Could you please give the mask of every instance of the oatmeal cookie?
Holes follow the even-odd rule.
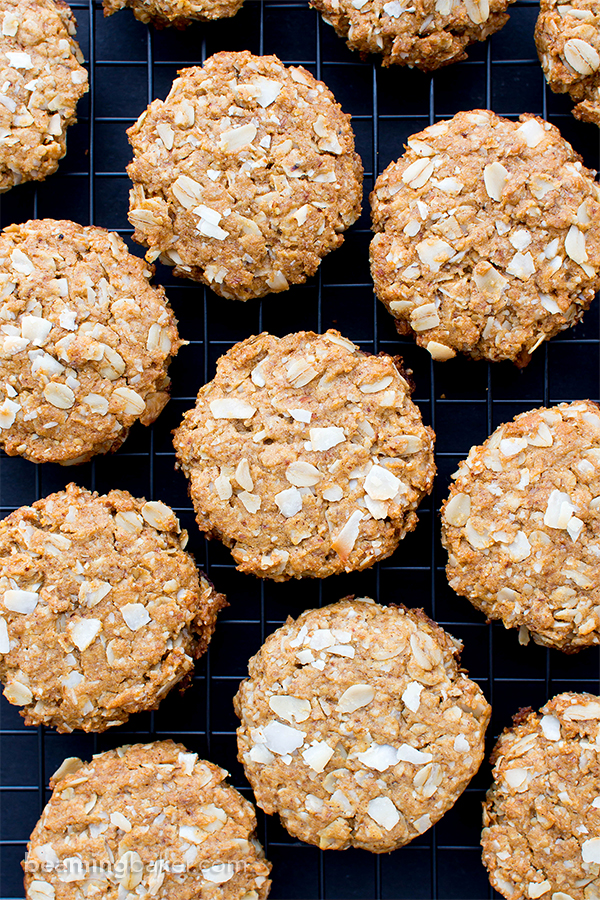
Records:
[[[200,529],[230,546],[238,570],[281,581],[293,577],[324,577],[344,571],[361,570],[392,554],[401,539],[417,525],[416,507],[431,489],[435,472],[432,429],[423,426],[419,410],[410,399],[411,389],[396,358],[367,355],[333,329],[323,335],[305,331],[280,338],[264,333],[236,345],[218,361],[216,377],[199,390],[195,408],[187,412],[173,439],[179,464],[190,480],[190,490]]]
[[[600,553],[600,411],[595,403],[584,401],[528,411],[497,429],[483,445],[472,448],[467,459],[460,464],[448,497],[442,508],[442,540],[449,554],[447,570],[449,585],[492,619],[501,619],[506,628],[521,627],[521,640],[527,642],[529,630],[537,643],[569,652],[600,643],[600,588],[598,576]]]
[[[122,9],[127,7],[131,8],[135,17],[146,24],[151,23],[159,27],[166,26],[185,27],[194,21],[206,21],[233,16],[237,13],[244,0],[103,0],[104,15],[109,16]]]
[[[600,125],[600,9],[596,0],[562,0],[541,0],[540,10],[535,29],[535,41],[546,79],[551,89],[557,93],[568,93],[576,103],[573,113],[577,118]]]
[[[162,288],[150,285],[151,270],[137,257],[129,253],[121,237],[98,227],[83,227],[71,222],[46,219],[10,226],[0,233],[0,374],[0,444],[9,455],[20,455],[34,462],[78,463],[119,448],[136,419],[147,425],[155,420],[169,399],[167,367],[181,345],[175,320]]]
[[[260,807],[270,814],[278,812],[285,827],[295,837],[324,849],[345,849],[352,846],[378,853],[394,850],[426,831],[454,804],[481,764],[490,709],[479,687],[458,667],[462,645],[419,610],[381,606],[368,599],[347,599],[323,608],[307,611],[273,633],[249,663],[249,678],[243,682],[233,704],[242,723],[237,732],[239,756]]]
[[[60,0],[0,0],[0,139],[0,192],[6,191],[15,185],[30,180],[42,180],[56,171],[59,161],[66,154],[66,130],[76,119],[76,106],[80,97],[88,91],[88,74],[83,65],[83,56],[74,38],[76,22],[69,6]]]
[[[494,781],[484,805],[484,826],[482,834],[483,857],[493,888],[509,900],[551,900],[597,900],[600,894],[600,766],[598,759],[600,744],[600,697],[586,693],[563,693],[554,697],[537,713],[527,709],[515,716],[514,726],[503,731],[492,755]]]
[[[256,837],[255,808],[225,781],[228,772],[186,750],[185,746],[170,740],[124,746],[95,755],[89,764],[75,758],[67,758],[49,782],[54,791],[30,838],[24,863],[27,900],[79,900],[100,896],[105,900],[121,900],[126,897],[156,897],[160,900],[185,900],[190,897],[205,900],[266,900],[270,887],[269,874],[271,868]]]
[[[447,360],[459,351],[475,359],[511,360],[522,367],[540,343],[579,321],[600,286],[600,189],[577,155],[555,127],[541,119],[524,114],[516,123],[484,110],[457,113],[452,119],[438,123],[409,138],[405,156],[389,166],[377,180],[371,199],[375,236],[371,244],[371,269],[377,295],[396,318],[399,333],[414,333],[418,344],[426,348],[435,360]]]
[[[224,298],[244,300],[287,289],[290,283],[301,283],[315,273],[322,257],[343,242],[342,232],[358,218],[361,209],[362,165],[355,151],[350,121],[326,86],[301,67],[286,67],[274,56],[257,57],[247,52],[221,52],[207,60],[206,65],[182,70],[165,101],[155,100],[127,133],[135,156],[127,170],[132,182],[129,218],[135,229],[134,239],[150,248],[145,258],[175,265],[174,274],[203,282]]]
[[[66,490],[19,509],[0,522],[0,678],[5,685],[4,696],[21,709],[27,725],[52,724],[62,733],[78,729],[98,732],[126,721],[132,713],[155,708],[169,690],[192,672],[194,657],[199,657],[208,645],[219,609],[226,603],[202,573],[199,577],[193,558],[184,551],[188,539],[171,509],[161,502],[134,498],[127,492],[114,490],[104,497],[70,484]]]
[[[311,4],[347,43],[351,50],[382,55],[382,65],[387,66],[392,64],[414,66],[424,71],[429,71],[466,58],[466,48],[475,41],[482,41],[502,28],[509,19],[506,9],[515,0],[414,0],[408,4],[400,0],[310,0]]]

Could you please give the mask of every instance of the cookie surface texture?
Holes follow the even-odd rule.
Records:
[[[162,288],[150,285],[151,271],[139,258],[131,255],[121,237],[98,227],[83,227],[71,222],[46,219],[10,226],[0,233],[0,313],[3,323],[0,329],[0,443],[9,455],[21,455],[34,462],[82,463],[94,455],[116,450],[124,440],[136,419],[151,425],[169,399],[167,366],[181,345],[176,322]]]
[[[326,86],[301,67],[285,67],[276,57],[224,52],[209,58],[204,66],[182,70],[165,101],[155,100],[128,133],[135,158],[127,169],[134,186],[130,194],[130,220],[135,229],[134,239],[150,248],[145,258],[175,265],[174,274],[203,282],[223,297],[245,300],[284,290],[314,274],[323,256],[343,243],[342,232],[358,218],[361,209],[362,165],[355,149],[349,115],[345,115]]]
[[[433,431],[423,425],[419,411],[410,398],[410,386],[390,355],[368,356],[334,330],[321,335],[303,331],[280,339],[266,333],[237,344],[218,361],[216,377],[199,390],[195,408],[188,411],[173,436],[178,462],[188,478],[199,527],[228,546],[240,571],[281,580],[296,577],[323,577],[344,571],[361,570],[392,553],[404,535],[417,526],[416,507],[433,486]]]
[[[483,40],[503,27],[509,19],[506,9],[513,0],[417,0],[408,4],[394,0],[310,0],[312,6],[322,13],[325,20],[334,27],[338,35],[346,39],[349,48],[363,53],[381,54],[384,67],[393,64],[415,66],[427,72],[467,57],[466,48],[473,42]]]
[[[352,846],[379,853],[399,848],[430,828],[455,802],[481,764],[490,709],[480,689],[457,665],[462,645],[419,610],[381,606],[369,600],[350,598],[320,609],[309,610],[273,633],[249,664],[249,679],[242,683],[234,704],[242,723],[238,731],[238,751],[259,806],[270,814],[279,813],[285,827],[295,837],[325,849],[343,849]]]
[[[214,629],[216,616],[226,601],[197,570],[193,558],[183,550],[188,540],[172,510],[160,501],[138,500],[125,491],[112,491],[105,497],[71,485],[66,490],[17,510],[0,522],[0,675],[6,699],[21,707],[27,725],[49,724],[61,731],[100,731],[126,721],[132,713],[155,708],[169,690],[192,672],[194,659],[204,653]]]
[[[484,805],[484,828],[482,834],[483,858],[493,887],[508,900],[534,900],[541,897],[577,900],[595,900],[600,894],[599,866],[600,862],[600,770],[596,748],[600,745],[600,697],[585,693],[564,693],[554,697],[538,712],[525,710],[515,718],[515,726],[504,730],[492,754],[494,781]]]
[[[83,65],[83,56],[74,38],[76,23],[69,6],[59,0],[0,0],[0,83],[4,85],[0,107],[0,193],[27,180],[42,180],[56,171],[59,161],[66,154],[66,130],[76,119],[76,106],[79,98],[88,91],[88,74]]]
[[[159,27],[166,26],[185,27],[194,21],[206,21],[233,16],[241,7],[243,0],[103,0],[104,15],[109,16],[118,11],[127,7],[131,8],[135,17],[146,24],[151,23]]]
[[[540,343],[579,321],[600,285],[600,193],[591,171],[584,168],[579,157],[554,126],[534,116],[521,116],[519,123],[501,118],[487,110],[464,111],[409,138],[407,152],[378,178],[371,196],[374,238],[371,244],[371,269],[377,295],[396,319],[399,333],[410,334],[438,360],[446,360],[461,352],[475,359],[508,360],[524,366]]]
[[[600,600],[598,584],[598,555],[600,548],[600,411],[595,403],[585,401],[528,411],[498,428],[484,444],[472,448],[466,461],[461,461],[442,511],[442,540],[448,552],[447,576],[451,587],[492,619],[501,619],[506,628],[521,627],[521,639],[527,641],[529,630],[537,643],[571,652],[600,642]]]
[[[265,900],[268,894],[270,866],[255,835],[256,819],[253,805],[224,780],[229,773],[169,740],[125,746],[96,755],[88,764],[76,758],[67,758],[49,782],[54,791],[32,834],[24,864],[27,900],[41,900],[50,896],[58,900],[72,900],[94,896],[112,900],[129,896],[149,896],[164,900],[199,898],[206,900]]]
[[[535,32],[535,39],[539,57],[549,86],[555,93],[568,93],[576,103],[573,113],[577,118],[600,125],[600,10],[594,0],[574,0],[568,3],[560,3],[555,0],[541,0]]]

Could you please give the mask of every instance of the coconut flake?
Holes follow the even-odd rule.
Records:
[[[528,439],[516,437],[514,438],[501,439],[499,446],[499,450],[505,457],[510,458],[518,454],[527,448],[528,444]]]
[[[528,558],[531,553],[531,546],[527,537],[523,531],[519,531],[512,543],[505,545],[503,548],[514,561],[520,561]]]
[[[306,764],[314,771],[318,773],[323,772],[335,751],[324,741],[313,741],[309,747],[302,752],[302,756]]]
[[[236,869],[235,865],[232,863],[218,863],[210,867],[201,869],[204,880],[217,884],[222,884],[228,882],[234,877]]]
[[[81,619],[70,625],[69,632],[72,641],[80,651],[84,651],[96,638],[99,633],[102,629],[102,621],[95,619]]]
[[[374,690],[369,684],[355,684],[347,688],[338,700],[338,711],[341,713],[350,713],[369,704],[374,698]]]
[[[400,819],[400,815],[397,809],[391,800],[386,797],[380,797],[372,800],[368,803],[367,810],[369,816],[379,825],[387,831],[391,831],[397,824]]]
[[[593,863],[600,864],[600,838],[593,838],[582,843],[582,858],[585,863]]]
[[[561,739],[561,728],[559,719],[557,717],[550,715],[544,715],[541,719],[540,723],[543,734],[549,740],[556,741]]]
[[[135,603],[130,604],[126,604],[121,608],[121,612],[126,624],[132,631],[136,631],[151,621],[151,618],[146,608],[143,604]]]
[[[291,753],[303,745],[306,734],[301,730],[273,721],[265,727],[263,732],[267,748],[274,753],[281,755],[285,755]]]
[[[419,834],[421,834],[428,830],[432,826],[431,818],[429,814],[425,814],[417,818],[412,824]]]
[[[371,499],[380,501],[393,499],[397,494],[401,484],[400,480],[392,473],[385,468],[379,465],[374,465],[370,470],[364,482],[364,489]]]
[[[345,441],[346,437],[342,428],[333,426],[327,427],[315,427],[309,429],[310,439],[313,451],[325,451]]]
[[[536,119],[532,118],[527,120],[516,129],[516,133],[520,135],[525,141],[528,147],[533,148],[537,146],[542,141],[547,134],[542,126]]]
[[[391,745],[372,743],[367,750],[356,754],[359,761],[368,767],[382,772],[397,764],[399,760],[399,754],[397,749]]]
[[[422,765],[426,763],[431,762],[433,758],[432,754],[418,750],[405,743],[403,743],[398,749],[398,759],[404,761],[417,765]]]
[[[272,104],[278,97],[283,87],[281,83],[261,76],[257,76],[252,79],[252,83],[259,88],[259,93],[256,98],[257,102],[261,107],[266,108]]]
[[[343,561],[347,559],[353,549],[359,534],[360,524],[363,518],[363,513],[359,510],[355,510],[351,515],[332,543],[332,549],[335,550]]]
[[[289,408],[287,411],[295,421],[299,421],[305,423],[309,423],[312,417],[312,412],[310,411],[298,408],[293,409]]]
[[[301,511],[303,502],[302,495],[297,487],[292,487],[279,493],[274,496],[274,500],[283,516],[287,518],[291,518]]]
[[[496,162],[486,165],[484,169],[484,183],[487,194],[493,200],[498,201],[501,199],[501,195],[508,180],[509,174],[507,169],[500,163]]]
[[[309,463],[302,460],[298,460],[287,467],[285,475],[287,480],[293,485],[297,487],[308,487],[316,485],[322,479],[323,475],[316,467]]]
[[[38,592],[21,590],[9,590],[4,593],[3,600],[3,605],[9,610],[23,614],[29,614],[34,611],[39,601],[39,597]]]
[[[575,507],[571,502],[569,496],[565,493],[555,489],[550,493],[544,518],[544,524],[548,527],[560,529],[565,529],[571,517],[575,511]]]
[[[417,682],[411,681],[407,686],[401,697],[403,702],[411,711],[416,713],[419,708],[421,700],[421,694],[425,687]]]
[[[291,723],[292,721],[301,722],[305,720],[310,716],[311,710],[311,704],[308,700],[286,695],[274,695],[269,700],[269,706],[277,716]]]
[[[231,152],[236,151],[249,144],[253,141],[257,133],[257,128],[255,124],[250,123],[224,132],[221,137],[221,147],[227,152]]]
[[[256,408],[244,401],[237,398],[230,398],[215,399],[209,403],[210,410],[215,419],[241,419],[243,420],[251,418],[256,412]]]

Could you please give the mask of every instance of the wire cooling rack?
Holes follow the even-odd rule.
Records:
[[[500,423],[526,409],[576,398],[599,398],[599,326],[597,301],[578,327],[542,346],[524,372],[507,363],[491,365],[459,359],[436,365],[408,339],[399,339],[387,312],[374,300],[368,265],[369,224],[367,198],[375,176],[401,153],[405,138],[432,122],[465,109],[484,106],[510,118],[531,111],[555,122],[591,167],[599,168],[599,129],[574,121],[569,100],[546,91],[532,38],[538,4],[520,0],[511,7],[511,22],[488,42],[471,48],[469,59],[430,75],[396,67],[388,71],[351,53],[307,3],[294,0],[247,0],[235,18],[178,31],[147,28],[126,11],[105,20],[99,3],[74,1],[79,39],[90,70],[91,93],[79,103],[79,123],[68,131],[68,152],[57,173],[42,184],[17,187],[1,198],[1,226],[35,217],[67,218],[116,230],[130,241],[125,167],[131,156],[124,131],[154,97],[165,97],[178,68],[204,61],[209,54],[225,49],[277,54],[285,63],[302,64],[327,83],[352,119],[365,170],[365,211],[340,249],[325,259],[316,278],[283,294],[244,304],[223,300],[196,284],[174,279],[168,268],[157,271],[179,319],[181,333],[189,342],[172,366],[173,398],[153,428],[135,427],[119,453],[76,468],[34,464],[0,455],[0,515],[64,487],[70,481],[104,492],[117,487],[173,505],[190,534],[190,549],[231,604],[222,614],[209,651],[197,666],[193,685],[182,698],[174,691],[154,714],[141,714],[102,735],[59,735],[47,728],[25,728],[15,708],[0,698],[0,898],[23,898],[20,864],[28,837],[48,797],[47,780],[65,756],[83,756],[128,742],[170,736],[230,770],[234,785],[252,797],[236,757],[232,700],[251,654],[286,617],[352,593],[421,607],[466,644],[462,660],[493,704],[489,746],[519,706],[537,706],[562,689],[599,691],[600,659],[597,649],[572,656],[518,644],[516,633],[484,622],[465,599],[456,597],[446,583],[437,512],[456,462]],[[421,505],[418,527],[391,558],[364,573],[282,584],[264,583],[234,571],[229,553],[218,542],[205,543],[195,525],[183,475],[175,472],[170,432],[193,402],[199,386],[213,375],[216,359],[235,342],[264,329],[279,335],[302,329],[322,330],[334,326],[367,351],[400,353],[414,373],[417,399],[425,420],[436,429],[438,474],[434,494]],[[259,836],[274,867],[272,898],[486,898],[494,896],[479,858],[480,805],[490,778],[487,763],[452,809],[438,825],[401,850],[381,857],[354,850],[324,853],[292,839],[275,818],[259,815]]]

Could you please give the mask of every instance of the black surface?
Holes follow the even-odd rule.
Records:
[[[397,337],[390,315],[374,301],[368,267],[368,214],[366,210],[340,249],[325,260],[317,277],[287,293],[244,304],[223,300],[193,283],[173,279],[169,269],[157,271],[180,321],[181,334],[190,341],[172,367],[173,398],[153,429],[135,427],[119,454],[79,467],[35,466],[18,458],[0,457],[0,510],[3,515],[72,481],[102,491],[120,487],[174,506],[191,535],[190,548],[232,605],[223,613],[208,655],[198,664],[193,686],[181,699],[176,692],[165,698],[158,713],[135,716],[127,725],[98,736],[59,735],[48,729],[25,728],[16,709],[0,698],[0,898],[23,898],[20,864],[26,841],[47,798],[46,781],[65,756],[90,754],[122,743],[171,736],[230,770],[233,783],[250,796],[236,753],[232,699],[250,656],[287,615],[355,593],[424,608],[466,644],[463,660],[494,706],[489,744],[521,705],[536,706],[565,688],[598,691],[599,653],[592,649],[572,656],[518,644],[516,634],[487,624],[467,601],[454,595],[446,583],[437,512],[456,463],[493,428],[526,408],[599,394],[599,329],[597,300],[581,325],[540,348],[528,368],[521,372],[507,363],[490,366],[461,359],[433,365],[425,351]],[[418,528],[389,560],[367,572],[298,583],[266,584],[234,571],[229,553],[217,543],[205,544],[195,526],[183,475],[175,472],[170,432],[193,402],[198,387],[213,375],[216,358],[234,342],[266,328],[279,336],[296,329],[322,330],[333,325],[368,351],[401,352],[416,375],[416,397],[426,421],[436,427],[439,474],[433,496],[422,504]],[[598,128],[574,121],[569,100],[546,91],[532,38],[538,4],[521,0],[512,7],[510,23],[487,43],[472,48],[468,60],[433,75],[361,62],[306,3],[247,0],[236,18],[180,31],[147,29],[126,10],[105,21],[99,4],[74,3],[79,40],[92,72],[92,91],[80,103],[80,122],[69,130],[68,152],[57,173],[40,186],[24,185],[1,197],[0,225],[48,215],[109,227],[128,237],[126,164],[130,158],[125,130],[155,96],[165,97],[178,67],[200,62],[217,50],[249,49],[255,53],[277,53],[285,63],[302,63],[328,84],[352,119],[366,172],[365,197],[372,186],[373,176],[401,153],[403,140],[432,121],[475,106],[489,106],[498,114],[513,116],[525,111],[543,115],[555,122],[592,168],[598,166]],[[272,898],[484,898],[492,896],[479,854],[480,804],[490,778],[486,764],[454,808],[435,828],[398,852],[378,857],[362,851],[324,852],[292,840],[274,818],[259,817],[259,834],[274,865]]]

